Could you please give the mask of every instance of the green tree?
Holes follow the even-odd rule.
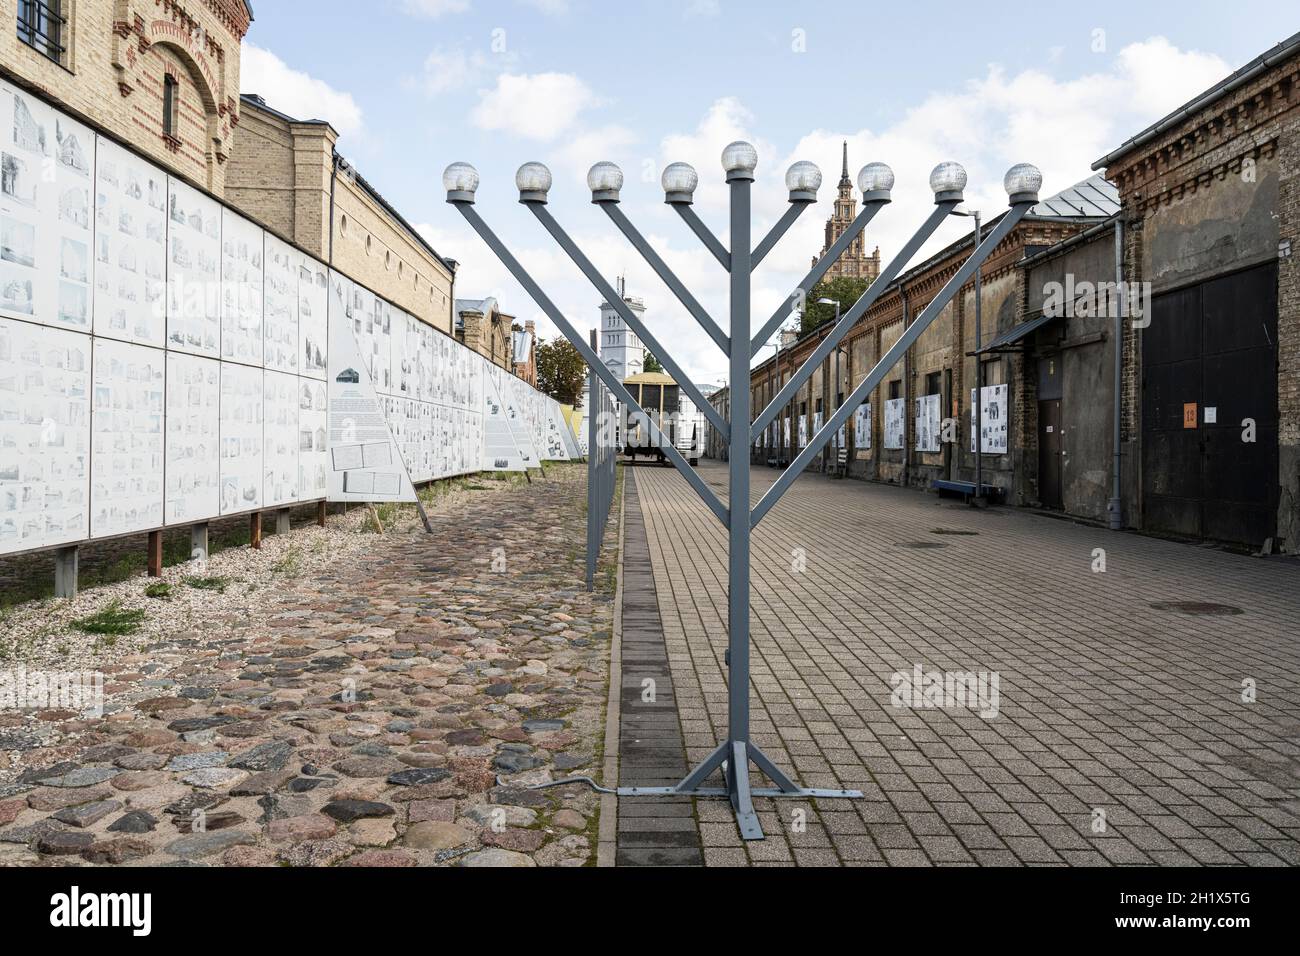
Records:
[[[536,353],[538,388],[562,404],[574,405],[581,399],[586,383],[587,367],[578,350],[562,336],[549,341],[538,342]]]
[[[657,372],[662,373],[664,369],[661,363],[653,353],[647,350],[643,367],[643,372]]]
[[[818,299],[827,298],[841,302],[841,313],[847,312],[868,287],[868,283],[864,278],[850,277],[836,277],[823,280],[815,285],[808,296],[806,308],[801,317],[801,334],[817,328],[826,322],[834,320],[836,307],[832,304],[818,304]]]

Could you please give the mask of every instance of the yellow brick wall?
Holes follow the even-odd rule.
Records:
[[[17,3],[7,0],[0,9],[0,68],[9,78],[40,93],[80,117],[122,139],[168,170],[220,196],[224,194],[225,168],[231,134],[239,118],[239,44],[249,24],[242,0],[62,0],[69,22],[62,41],[68,49],[60,65],[17,38]],[[163,135],[163,75],[170,71],[178,78],[181,101],[178,141],[169,142]]]
[[[295,121],[246,100],[230,159],[226,198],[248,214],[408,312],[447,334],[453,334],[452,274],[345,166],[333,183],[333,239],[331,256],[330,216],[332,165],[337,133],[325,122]]]

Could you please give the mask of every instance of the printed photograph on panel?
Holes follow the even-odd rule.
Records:
[[[263,229],[223,207],[221,225],[221,356],[223,360],[262,366],[265,347],[263,336]]]
[[[166,277],[167,193],[166,178],[161,170],[108,139],[100,139],[96,151],[95,199],[94,334],[162,348],[166,338],[166,305],[164,296]]]
[[[167,348],[217,358],[220,353],[222,295],[220,284],[221,235],[221,207],[217,202],[174,178],[169,177],[168,219]]]
[[[201,521],[216,517],[221,513],[220,494],[220,430],[221,366],[217,360],[169,352],[167,357],[165,522],[170,525]]]
[[[41,327],[32,323],[0,318],[0,553],[11,553],[83,540],[89,532],[90,382],[91,338],[86,335]]]
[[[165,354],[161,349],[104,339],[94,340],[91,479],[91,537],[106,537],[160,527],[163,523],[164,479],[164,406]]]
[[[221,362],[220,509],[222,515],[252,510],[261,507],[263,472],[263,370],[233,363]]]

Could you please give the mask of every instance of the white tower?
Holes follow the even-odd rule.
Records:
[[[642,372],[644,368],[646,349],[635,332],[628,328],[623,319],[610,303],[602,301],[600,328],[600,356],[605,365],[614,372],[620,382]],[[625,304],[640,320],[646,309],[642,300],[626,295],[625,279],[619,277],[616,289]]]

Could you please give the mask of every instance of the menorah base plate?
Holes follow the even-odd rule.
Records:
[[[863,798],[863,792],[856,790],[799,787],[767,757],[756,744],[746,741],[729,741],[720,746],[675,787],[617,787],[617,795],[630,797],[659,796],[710,798],[726,798],[730,800],[742,838],[746,840],[763,840],[764,834],[752,802],[752,797],[805,799],[816,798]],[[749,769],[750,761],[777,785],[770,788],[751,788]],[[700,785],[717,769],[722,769],[726,787],[705,787]]]

